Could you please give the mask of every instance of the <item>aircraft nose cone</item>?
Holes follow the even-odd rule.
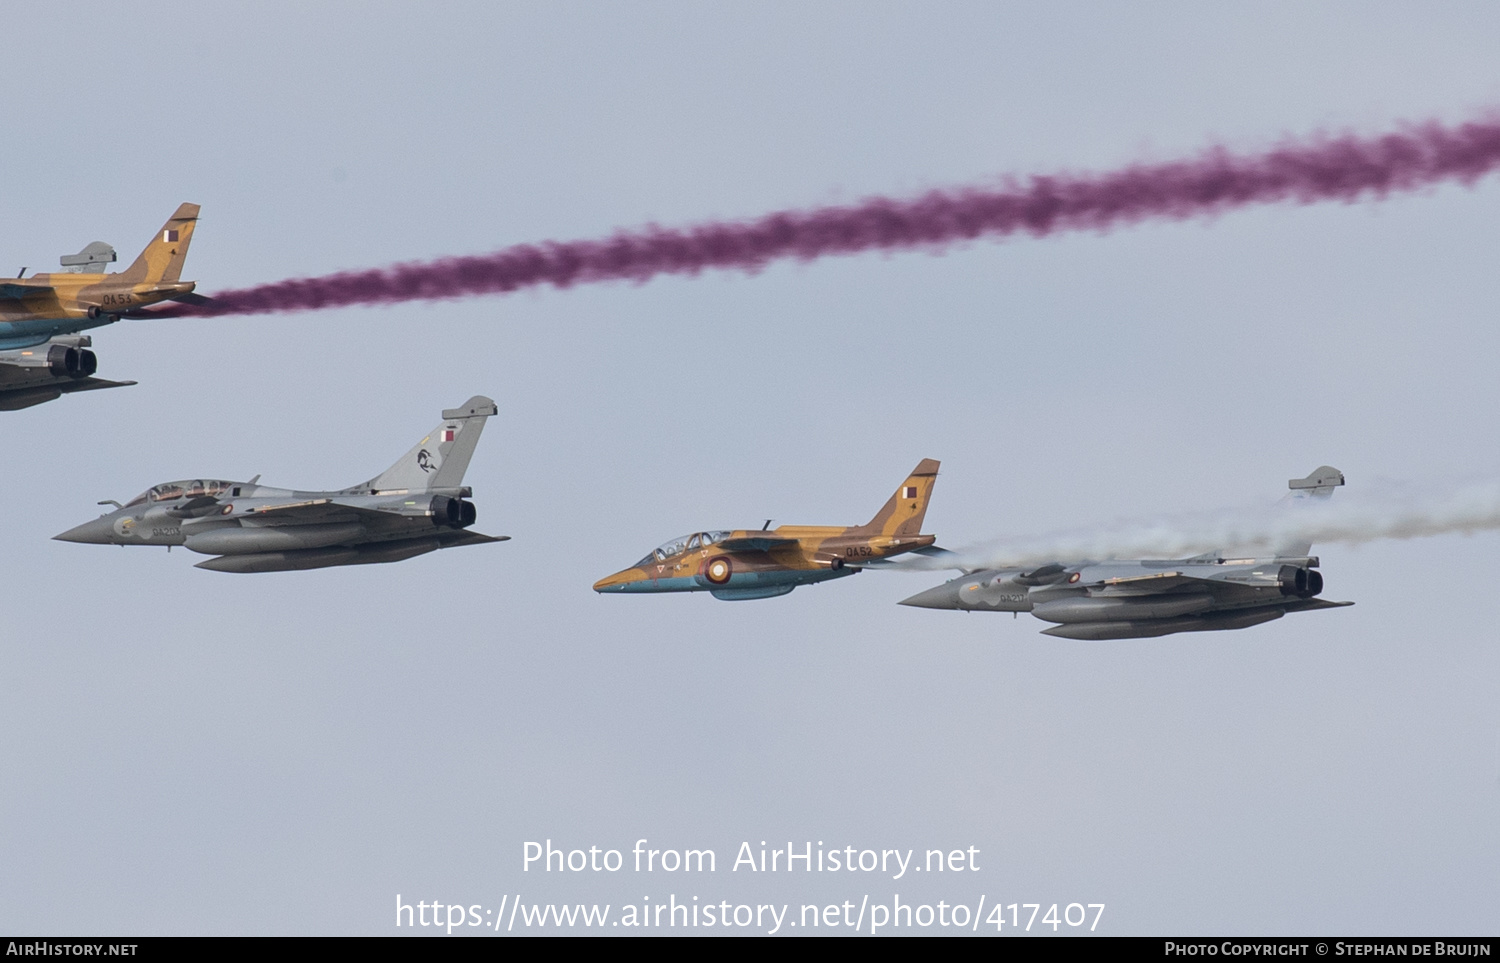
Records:
[[[96,544],[110,544],[113,533],[113,525],[109,516],[102,516],[52,537],[56,540],[79,543]]]
[[[625,591],[630,583],[641,580],[643,576],[638,569],[627,569],[598,580],[593,586],[594,591],[601,593]]]
[[[936,609],[958,609],[962,608],[959,601],[959,580],[954,580],[924,591],[903,600],[899,604],[903,605]]]

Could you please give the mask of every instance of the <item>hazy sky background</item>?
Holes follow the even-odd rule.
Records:
[[[394,898],[498,906],[501,897],[593,903],[889,901],[1107,903],[1099,931],[1117,934],[1493,934],[1500,891],[1497,535],[1319,549],[1329,597],[1359,604],[1238,631],[1097,644],[1044,638],[1041,621],[897,607],[942,576],[875,572],[753,603],[689,596],[597,597],[589,586],[669,537],[706,528],[864,522],[923,456],[944,462],[925,528],[950,543],[1278,499],[1288,480],[1326,462],[1362,483],[1498,478],[1500,180],[1375,203],[1260,208],[1202,221],[913,253],[413,306],[250,318],[125,322],[95,332],[102,376],[141,384],[1,415],[7,615],[0,654],[0,930],[45,934],[392,933]],[[1365,131],[1500,108],[1500,9],[1490,4],[793,4],[20,4],[10,11],[3,87],[13,118],[0,201],[0,271],[43,270],[97,238],[129,261],[180,201],[204,205],[186,273],[202,290],[661,224],[1180,156],[1217,142],[1248,151],[1320,129]],[[386,565],[247,577],[197,571],[193,553],[60,544],[48,538],[161,480],[211,476],[321,489],[370,478],[473,393],[499,402],[469,473],[482,531],[515,539]],[[980,850],[980,872],[943,878],[729,872],[739,842]],[[713,847],[721,863],[713,876],[521,872],[523,841],[626,850],[642,836],[661,848]]]

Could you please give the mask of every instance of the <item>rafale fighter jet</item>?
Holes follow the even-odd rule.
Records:
[[[1053,563],[1030,569],[991,569],[975,571],[908,598],[899,604],[928,608],[994,612],[1026,612],[1055,625],[1041,634],[1071,639],[1098,640],[1152,637],[1182,632],[1239,629],[1270,621],[1292,612],[1353,605],[1316,598],[1324,589],[1317,558],[1309,555],[1311,544],[1281,546],[1272,557],[1230,557],[1218,552],[1178,560],[1113,560],[1101,562]],[[1325,499],[1346,482],[1339,470],[1324,465],[1305,478],[1290,480],[1288,499]]]
[[[192,293],[196,283],[179,280],[200,209],[198,205],[183,203],[125,272],[106,274],[101,269],[116,258],[113,248],[102,242],[93,242],[76,255],[62,257],[63,272],[24,277],[0,278],[0,351],[43,345],[52,338],[106,325],[144,306],[168,300],[199,304],[206,299]]]
[[[708,591],[719,600],[750,600],[785,595],[799,586],[856,574],[863,566],[896,555],[932,547],[936,537],[919,533],[939,466],[939,461],[925,458],[868,524],[850,527],[781,526],[775,529],[745,530],[700,532],[665,543],[631,567],[595,582],[594,589],[603,594]]]
[[[398,561],[444,548],[508,540],[508,536],[488,536],[465,530],[477,520],[470,489],[460,485],[488,416],[498,413],[492,400],[476,396],[459,408],[443,411],[443,421],[388,470],[367,482],[337,491],[317,492],[270,488],[257,483],[199,479],[159,484],[123,505],[109,500],[116,510],[54,537],[59,540],[92,544],[180,546],[215,557],[195,566],[221,572],[268,572]]]
[[[17,410],[55,400],[65,393],[135,385],[134,381],[117,382],[94,377],[98,362],[94,353],[90,350],[91,340],[88,335],[58,336],[34,348],[0,351],[0,410]]]

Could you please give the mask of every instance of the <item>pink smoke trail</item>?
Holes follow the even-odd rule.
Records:
[[[1446,126],[1432,122],[1373,137],[1320,135],[1258,154],[1235,154],[1216,146],[1191,159],[1163,164],[1137,164],[1112,172],[1006,178],[999,189],[961,188],[934,191],[912,199],[871,198],[851,205],[777,212],[750,220],[711,222],[675,229],[650,225],[602,239],[521,244],[490,253],[289,280],[218,293],[211,304],[175,306],[140,313],[161,316],[253,314],[505,293],[543,285],[561,288],[615,280],[644,281],[661,274],[695,274],[710,267],[755,271],[778,259],[811,260],[830,255],[912,248],[934,248],[979,239],[1085,230],[1104,231],[1150,218],[1179,219],[1218,213],[1250,204],[1281,202],[1353,201],[1455,180],[1468,185],[1500,165],[1500,119]]]

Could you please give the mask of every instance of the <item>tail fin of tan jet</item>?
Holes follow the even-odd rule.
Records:
[[[483,429],[487,417],[498,414],[497,404],[487,397],[475,396],[458,408],[443,411],[443,421],[386,471],[370,481],[348,490],[421,492],[460,486]]]
[[[870,522],[854,531],[861,534],[896,536],[916,535],[920,533],[939,467],[939,460],[923,459]]]
[[[185,259],[200,209],[198,204],[183,203],[127,270],[118,275],[121,279],[134,283],[174,283],[180,280]]]

